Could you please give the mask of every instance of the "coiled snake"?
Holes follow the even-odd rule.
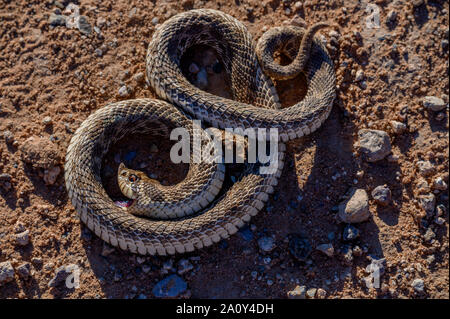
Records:
[[[82,221],[98,236],[112,245],[139,254],[162,255],[189,252],[229,237],[260,211],[277,184],[283,166],[285,146],[283,142],[306,135],[316,130],[329,115],[335,95],[335,76],[332,62],[323,44],[313,34],[325,24],[317,24],[306,30],[296,25],[271,29],[262,36],[256,48],[250,34],[241,22],[226,14],[215,10],[200,9],[184,12],[169,19],[156,30],[147,50],[146,68],[148,82],[161,100],[151,99],[133,99],[110,104],[90,115],[75,132],[68,147],[65,166],[65,177],[68,194]],[[193,133],[192,118],[216,128],[277,128],[279,133],[278,168],[270,174],[261,174],[259,169],[263,164],[245,164],[239,178],[225,191],[221,189],[225,166],[218,163],[190,163],[188,174],[183,182],[168,189],[155,188],[148,197],[154,202],[152,218],[133,214],[115,205],[104,189],[101,176],[102,160],[112,145],[125,135],[136,133],[151,133],[155,125],[171,128],[182,127]],[[229,80],[233,99],[228,99],[202,91],[189,82],[182,72],[181,59],[187,49],[200,44],[212,47],[220,58]],[[308,88],[304,99],[292,107],[280,109],[277,94],[269,77],[292,78],[302,71],[306,76]],[[150,182],[121,166],[118,176],[123,194],[137,201],[140,190],[132,185],[127,189],[121,181],[121,176],[132,182]],[[279,66],[272,60],[275,49],[285,52],[294,61],[288,66]],[[171,192],[175,189],[172,197],[164,197],[164,191]]]

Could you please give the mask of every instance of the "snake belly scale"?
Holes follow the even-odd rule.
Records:
[[[291,26],[287,42],[291,44],[282,49],[295,61],[296,57],[294,51],[307,52],[307,57],[298,62],[306,76],[308,88],[305,98],[294,106],[280,110],[278,97],[271,80],[264,72],[257,57],[271,65],[269,55],[283,44],[270,38],[278,36],[274,33],[259,40],[264,42],[256,47],[249,32],[238,20],[220,11],[201,9],[188,11],[177,15],[164,22],[155,32],[147,50],[147,80],[160,99],[134,99],[109,104],[90,115],[75,132],[68,147],[65,166],[65,179],[69,198],[79,214],[82,222],[98,236],[112,245],[134,253],[154,255],[161,255],[190,252],[229,237],[260,211],[277,184],[283,167],[285,151],[285,141],[311,133],[319,127],[329,115],[335,95],[335,76],[332,62],[323,44],[313,35],[319,27],[306,29]],[[155,216],[137,213],[132,214],[114,204],[104,189],[101,176],[102,160],[112,145],[125,135],[150,132],[155,123],[162,124],[169,128],[182,127],[193,133],[192,119],[198,119],[215,128],[278,128],[280,138],[277,157],[278,163],[277,169],[269,174],[260,174],[260,168],[265,164],[255,163],[245,163],[241,175],[225,192],[220,192],[225,168],[219,164],[189,164],[189,171],[184,181],[179,186],[187,196],[170,197],[173,204],[172,210],[161,206],[154,209]],[[233,99],[227,99],[204,92],[191,84],[181,72],[180,60],[186,49],[199,44],[210,46],[217,52],[230,79]],[[125,194],[126,190],[120,187],[126,196],[136,198],[141,191]],[[193,182],[197,190],[185,193]],[[187,208],[179,214],[181,206]]]

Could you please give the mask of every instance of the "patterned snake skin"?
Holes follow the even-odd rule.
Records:
[[[241,23],[232,17],[219,11],[202,9],[189,11],[170,18],[157,29],[148,48],[147,57],[147,79],[156,93],[162,100],[148,99],[128,100],[110,104],[98,110],[86,119],[73,136],[66,153],[65,177],[68,194],[82,221],[98,236],[112,245],[139,254],[162,255],[189,252],[229,237],[260,211],[277,184],[284,164],[285,141],[311,133],[318,128],[329,115],[335,95],[335,76],[332,62],[322,43],[312,35],[319,28],[314,26],[307,30],[297,27],[288,27],[287,35],[279,35],[275,32],[261,38],[258,47],[260,60],[270,66],[271,56],[275,50],[281,50],[294,60],[293,66],[300,67],[307,77],[308,90],[304,100],[291,107],[280,110],[278,97],[271,81],[262,71],[251,35]],[[278,156],[278,167],[270,174],[260,174],[260,168],[268,164],[253,164],[245,163],[239,177],[226,189],[222,189],[215,199],[208,198],[208,203],[179,218],[161,219],[136,216],[115,205],[103,188],[101,175],[102,161],[111,146],[125,135],[136,133],[152,133],[154,126],[164,127],[168,130],[180,126],[193,133],[192,119],[201,119],[202,123],[218,128],[277,128],[279,133]],[[227,99],[201,91],[187,80],[181,70],[181,58],[188,48],[198,44],[207,45],[215,50],[229,77],[233,100]],[[210,170],[199,169],[199,164],[190,163],[187,178],[181,183],[199,183],[197,179],[202,172],[209,175],[197,189],[203,190],[205,186],[223,175],[222,167],[217,164]],[[295,63],[298,50],[307,57]],[[187,205],[182,198],[177,198],[177,204]]]

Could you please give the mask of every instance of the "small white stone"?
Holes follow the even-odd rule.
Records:
[[[400,134],[406,131],[407,128],[405,124],[397,121],[395,121],[394,120],[390,122],[390,124],[394,133],[396,134]]]
[[[418,161],[417,163],[417,167],[419,171],[422,176],[426,176],[430,175],[434,172],[434,168],[432,164],[428,161]]]
[[[124,85],[120,87],[118,91],[119,96],[123,97],[127,97],[129,94],[128,89],[126,85]]]
[[[357,81],[358,82],[363,80],[364,78],[364,74],[363,70],[359,69],[356,73],[355,77],[355,81]]]
[[[447,185],[443,179],[439,175],[433,182],[433,188],[442,191],[447,189]]]

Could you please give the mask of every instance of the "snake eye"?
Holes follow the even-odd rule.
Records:
[[[131,174],[128,178],[129,181],[132,182],[136,182],[138,180],[138,176],[134,175],[136,174]]]

